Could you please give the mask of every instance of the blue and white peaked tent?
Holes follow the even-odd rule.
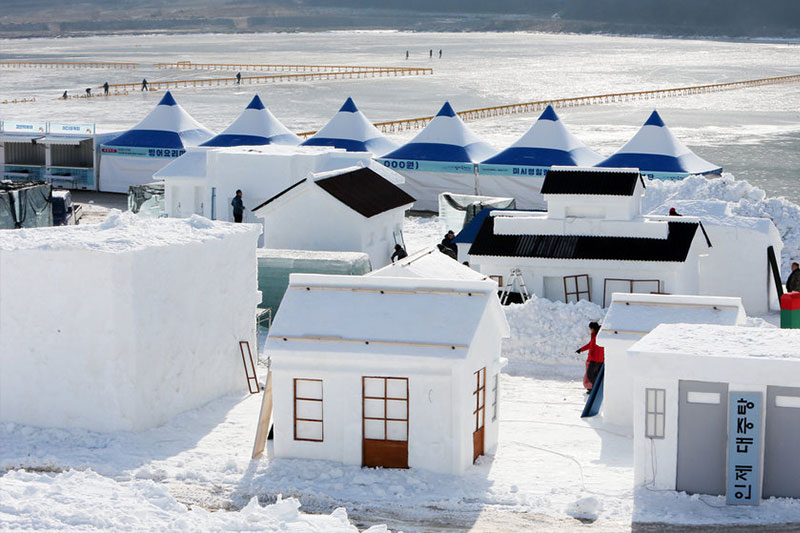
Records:
[[[722,168],[699,157],[676,138],[662,120],[658,112],[654,110],[648,119],[636,134],[614,154],[597,164],[598,167],[628,167],[639,168],[642,175],[655,179],[670,180],[679,180],[692,175],[718,175],[722,173]]]
[[[140,122],[129,130],[101,145],[101,155],[99,187],[100,191],[127,193],[130,185],[142,184],[152,181],[154,173],[171,161],[184,153],[186,147],[199,145],[215,135],[196,121],[179,105],[168,91],[154,109]]]
[[[255,95],[250,103],[234,122],[223,131],[211,139],[201,144],[201,146],[216,147],[265,145],[269,144],[290,145],[300,145],[301,139],[284,126],[264,105],[259,96]]]
[[[301,144],[305,146],[328,146],[355,152],[365,151],[380,156],[395,149],[398,145],[382,134],[365,116],[356,106],[352,98],[348,97],[344,104],[325,126]]]
[[[475,180],[476,164],[497,152],[491,146],[483,141],[465,125],[449,103],[445,102],[441,109],[425,128],[408,143],[377,159],[385,166],[406,176],[406,183],[400,187],[417,199],[413,209],[424,210],[438,210],[438,193],[449,192],[460,194],[477,194]]]
[[[540,192],[547,171],[553,165],[586,167],[595,165],[602,160],[601,156],[589,148],[566,129],[551,105],[548,105],[538,119],[525,134],[510,146],[496,155],[485,160],[479,166],[479,187],[482,194],[497,196],[514,197],[517,201],[517,206],[524,209],[545,208],[546,204]]]

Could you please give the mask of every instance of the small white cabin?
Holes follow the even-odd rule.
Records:
[[[368,254],[373,268],[379,268],[389,263],[396,244],[404,245],[402,231],[405,211],[413,204],[413,198],[372,169],[363,167],[351,167],[318,174],[310,174],[257,206],[253,211],[264,223],[264,247],[269,248],[302,250],[363,252]]]
[[[494,279],[503,288],[512,272],[518,269],[530,293],[555,301],[589,300],[606,308],[614,292],[699,294],[700,288],[700,258],[709,253],[711,243],[697,217],[641,216],[641,202],[644,191],[643,179],[637,169],[589,169],[573,167],[553,167],[547,174],[541,191],[549,204],[547,213],[524,211],[493,211],[485,218],[472,243],[458,243],[459,248],[469,246],[469,261],[473,267]]]
[[[268,336],[265,349],[271,360],[274,407],[274,450],[275,456],[327,460],[370,467],[417,468],[459,475],[483,453],[492,453],[498,439],[498,403],[501,342],[510,332],[497,298],[495,284],[488,281],[451,281],[405,278],[292,274],[290,284]]]
[[[659,325],[665,323],[688,323],[695,324],[742,325],[747,321],[741,298],[681,295],[614,293],[596,342],[605,348],[604,393],[602,409],[604,421],[610,423],[631,428],[633,421],[633,379],[627,365],[629,348]]]
[[[779,497],[800,498],[800,387],[798,383],[800,372],[800,330],[710,325],[662,324],[628,350],[628,362],[634,381],[634,478],[636,486],[646,486],[653,490],[671,490],[702,494],[725,495],[728,504],[758,504],[761,498]]]

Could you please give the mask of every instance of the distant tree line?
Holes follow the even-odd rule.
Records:
[[[564,4],[564,0],[494,0],[490,1],[482,0],[302,0],[301,3],[320,7],[340,7],[363,8],[394,9],[428,12],[463,13],[506,13],[529,14],[542,14],[551,15],[559,11]]]

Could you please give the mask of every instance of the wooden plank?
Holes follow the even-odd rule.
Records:
[[[256,458],[264,452],[271,422],[273,405],[272,390],[272,374],[269,370],[267,377],[266,384],[262,399],[254,445],[252,454],[252,458]]]

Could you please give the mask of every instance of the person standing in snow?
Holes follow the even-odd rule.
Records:
[[[404,248],[400,244],[396,244],[394,248],[394,252],[390,258],[393,264],[395,261],[395,259],[400,260],[407,257],[408,255]]]
[[[109,95],[109,85],[107,81],[105,82],[104,82],[103,86],[102,86],[104,90],[104,95],[107,96]]]
[[[433,49],[430,49],[429,52],[429,58],[431,58],[432,60],[433,54]]]
[[[595,321],[589,323],[590,340],[587,344],[577,350],[576,353],[580,353],[588,350],[588,355],[586,363],[586,371],[583,380],[584,386],[589,394],[591,391],[599,373],[601,366],[604,362],[604,348],[596,344],[596,337],[600,329],[600,325]]]
[[[143,79],[142,82],[141,87],[141,91],[149,91],[148,87],[148,83],[146,79]]]
[[[793,262],[791,266],[792,271],[787,280],[786,285],[786,292],[800,292],[800,264],[797,262]]]
[[[442,240],[439,248],[442,252],[455,259],[457,258],[458,251],[456,243],[453,242],[455,235],[453,230],[449,230]]]
[[[442,49],[439,49],[439,53],[438,53],[440,60],[442,57]]]
[[[406,50],[405,57],[406,60],[410,59],[409,58],[409,52],[410,51]]]
[[[242,197],[242,190],[236,190],[236,195],[233,199],[231,203],[233,210],[234,223],[241,223],[243,219],[244,207]]]
[[[236,77],[236,84],[239,85],[241,84],[241,73],[239,72],[237,72]]]

